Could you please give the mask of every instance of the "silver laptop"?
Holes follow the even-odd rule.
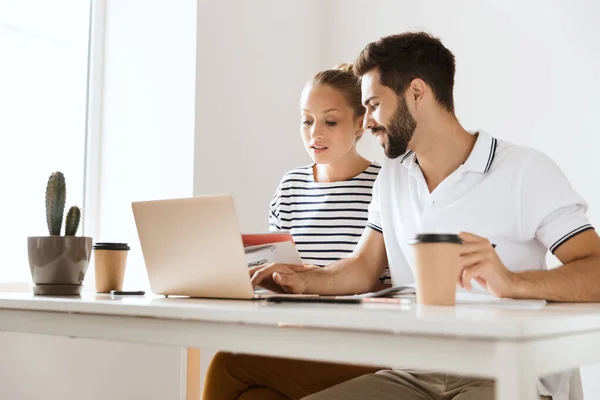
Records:
[[[268,295],[255,293],[252,287],[245,256],[243,243],[232,195],[208,195],[180,199],[133,202],[132,207],[151,289],[156,294],[211,298],[244,299],[266,298]]]

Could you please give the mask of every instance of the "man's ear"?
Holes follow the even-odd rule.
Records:
[[[425,96],[427,91],[427,86],[423,80],[418,78],[414,78],[411,82],[409,86],[407,102],[413,103],[414,107],[418,109],[423,102]]]

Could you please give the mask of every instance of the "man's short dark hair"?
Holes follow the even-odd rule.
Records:
[[[431,88],[437,102],[450,112],[454,112],[453,92],[455,69],[455,59],[453,54],[443,45],[439,39],[425,32],[409,32],[385,37],[367,45],[362,51],[354,63],[354,69],[357,76],[362,76],[373,69],[378,68],[380,76],[381,84],[391,88],[399,95],[405,91],[413,79],[420,78]]]

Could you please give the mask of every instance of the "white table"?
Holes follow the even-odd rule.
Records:
[[[600,304],[549,305],[539,310],[509,308],[497,306],[418,307],[414,305],[371,305],[277,304],[263,302],[151,297],[133,297],[114,299],[109,295],[84,294],[81,298],[60,298],[36,297],[26,293],[0,294],[0,331],[20,332],[187,347],[199,347],[257,354],[375,365],[390,365],[493,378],[497,379],[497,400],[537,399],[536,377],[581,365],[600,361]]]

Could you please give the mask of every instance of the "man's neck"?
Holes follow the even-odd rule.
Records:
[[[419,136],[419,140],[412,146],[424,176],[430,192],[431,192],[445,179],[457,169],[460,165],[464,163],[469,156],[473,148],[476,141],[476,137],[465,130],[456,119],[454,116],[449,116],[441,120],[437,121],[429,126],[424,127]]]

